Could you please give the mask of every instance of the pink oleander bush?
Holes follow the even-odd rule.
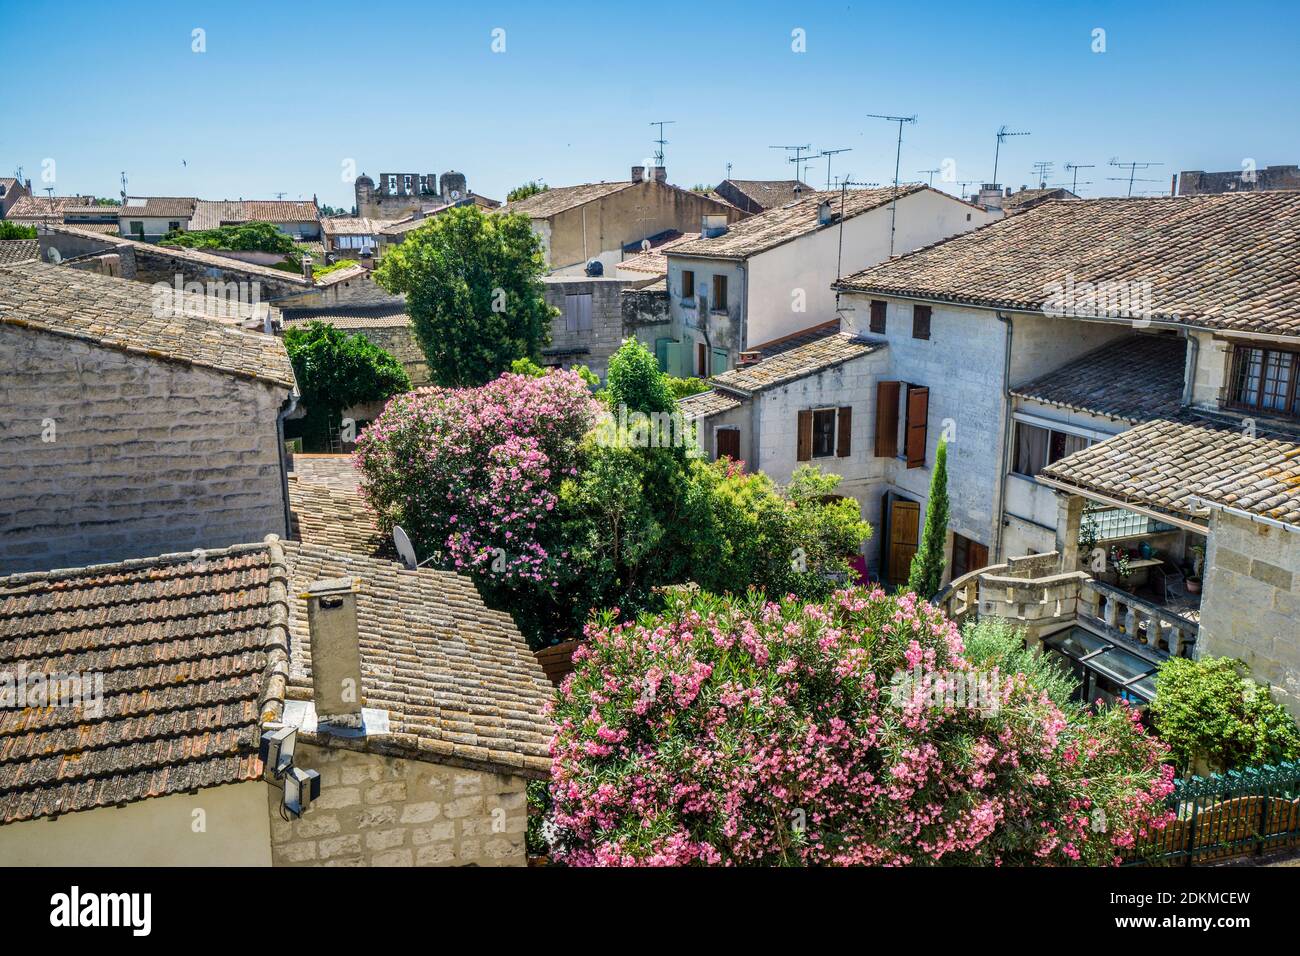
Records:
[[[822,603],[770,602],[755,594],[736,598],[675,594],[661,616],[622,621],[616,608],[594,618],[556,702],[551,826],[554,856],[571,865],[1112,864],[1129,855],[1169,819],[1163,800],[1172,790],[1172,769],[1162,764],[1166,752],[1127,708],[1062,710],[1026,674],[978,670],[964,658],[962,636],[940,611],[914,597],[860,589],[838,592]],[[978,686],[992,689],[983,695],[955,691]]]
[[[539,377],[507,373],[481,387],[464,389],[426,388],[395,397],[358,439],[355,459],[362,476],[362,492],[386,534],[397,523],[410,535],[421,558],[437,552],[443,555],[439,565],[470,574],[491,590],[545,589],[552,586],[562,554],[552,553],[549,524],[563,479],[576,475],[578,447],[585,433],[594,425],[600,406],[577,373],[555,371]]]

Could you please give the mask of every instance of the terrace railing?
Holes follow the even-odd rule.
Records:
[[[1136,597],[1123,590],[1089,579],[1082,583],[1079,596],[1078,615],[1127,639],[1146,646],[1151,651],[1177,657],[1190,657],[1199,629],[1198,623],[1164,607]]]

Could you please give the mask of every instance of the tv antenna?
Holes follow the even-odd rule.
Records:
[[[1137,169],[1146,169],[1164,164],[1153,162],[1121,162],[1116,158],[1112,158],[1108,164],[1121,169],[1127,168],[1130,172],[1127,178],[1128,186],[1128,196],[1132,197],[1132,187],[1134,182],[1157,182],[1161,180],[1138,178],[1134,177]],[[1123,177],[1107,177],[1112,181],[1125,181]]]
[[[726,179],[730,181],[733,164],[730,162],[726,162]]]
[[[992,184],[998,184],[997,176],[1000,154],[1000,148],[1005,139],[1014,136],[1023,136],[1032,135],[1027,131],[1012,131],[1004,124],[999,129],[996,134],[995,160],[993,171]]]
[[[889,255],[893,256],[894,250],[896,214],[896,206],[899,183],[899,171],[901,155],[901,144],[904,124],[913,124],[917,122],[917,116],[914,114],[910,116],[897,116],[882,114],[865,114],[870,118],[876,118],[898,123],[898,129],[894,183],[894,192],[891,202],[891,222]]]
[[[837,284],[842,275],[843,229],[844,225],[847,194],[848,187],[877,187],[878,183],[855,182],[851,178],[852,173],[846,173],[844,179],[838,182],[838,188],[841,194],[837,258]],[[838,314],[842,311],[851,311],[851,308],[842,309],[840,305],[840,291],[836,289],[836,313]]]
[[[1075,164],[1067,163],[1064,169],[1073,173],[1072,180],[1071,192],[1077,195],[1078,175],[1078,170],[1083,169],[1095,168],[1095,164]],[[1090,183],[1085,182],[1085,186]]]
[[[121,193],[120,193],[123,204],[125,204],[127,196],[127,187],[128,179],[125,171],[121,171],[120,175],[121,189]]]
[[[1054,162],[1050,161],[1038,161],[1032,164],[1036,178],[1039,184],[1039,188],[1046,188],[1048,178],[1053,173]]]
[[[928,176],[927,185],[933,187],[933,175],[942,171],[939,167],[933,169],[917,170],[917,174],[924,174]]]
[[[659,146],[654,155],[657,167],[664,167],[664,147],[668,142],[664,136],[664,126],[675,124],[675,121],[652,121],[649,125],[659,127],[659,137],[653,141]]]
[[[803,154],[812,150],[811,145],[791,146],[786,146],[774,145],[769,147],[773,149],[781,149],[794,154],[793,156],[788,158],[787,161],[796,164],[796,172],[798,177],[804,158]]]
[[[851,151],[851,148],[841,148],[837,149],[825,150],[820,151],[818,155],[826,158],[827,164],[827,175],[826,186],[827,190],[831,190],[831,157],[838,154]]]
[[[273,193],[277,200],[283,200],[287,192],[281,191]]]

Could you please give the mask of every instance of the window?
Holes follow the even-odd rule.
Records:
[[[682,270],[682,298],[688,301],[693,300],[695,295],[695,275],[693,270]]]
[[[178,231],[181,225],[179,221],[170,221],[168,227],[169,231]]]
[[[142,221],[129,221],[129,231],[138,235],[143,235],[144,230]]]
[[[566,294],[564,308],[565,327],[567,332],[590,332],[592,328],[592,293],[583,293],[579,294]]]
[[[932,308],[930,306],[916,305],[913,309],[913,324],[912,337],[916,339],[923,339],[928,340],[930,336]]]
[[[1092,444],[1089,438],[1022,422],[1016,422],[1015,450],[1012,468],[1013,473],[1026,477],[1033,477],[1049,465]]]
[[[1300,356],[1293,352],[1259,348],[1238,348],[1234,350],[1228,403],[1239,408],[1295,417],[1300,417]]]
[[[797,460],[808,461],[815,458],[846,457],[851,453],[852,407],[841,407],[799,411],[797,421]]]
[[[874,334],[885,334],[886,330],[886,302],[879,300],[872,300],[870,304],[870,332]]]
[[[403,177],[403,192],[410,194],[411,188],[412,183],[410,174]]]
[[[697,375],[701,378],[708,378],[711,373],[709,366],[709,352],[705,343],[697,343]]]
[[[712,280],[713,284],[713,292],[712,311],[726,311],[728,307],[727,298],[727,276],[723,275],[714,275]]]

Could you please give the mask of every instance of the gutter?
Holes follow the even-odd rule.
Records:
[[[1000,310],[995,312],[996,318],[1006,326],[1002,390],[1004,423],[1001,454],[998,459],[997,505],[994,512],[997,517],[994,530],[995,537],[993,555],[994,561],[1003,560],[1002,550],[1006,518],[1005,509],[1006,489],[1013,422],[1011,389],[1009,385],[1013,336],[1013,320]]]
[[[1116,507],[1143,515],[1154,520],[1181,528],[1200,535],[1207,535],[1208,526],[1119,499],[1114,498],[1089,490],[1085,491],[1077,486],[1068,484],[1039,474],[1035,479],[1038,483],[1065,493],[1090,499],[1112,507]]]
[[[1220,510],[1224,512],[1251,522],[1277,528],[1291,533],[1300,534],[1300,527],[1264,515],[1260,515],[1218,502],[1205,499],[1198,496],[1191,499],[1200,505],[1213,510]]]
[[[296,384],[288,394],[277,415],[276,426],[281,472],[281,482],[285,524],[284,540],[292,540],[292,512],[287,481],[288,469],[288,455],[285,447],[284,426],[285,420],[296,411],[301,397]]]

